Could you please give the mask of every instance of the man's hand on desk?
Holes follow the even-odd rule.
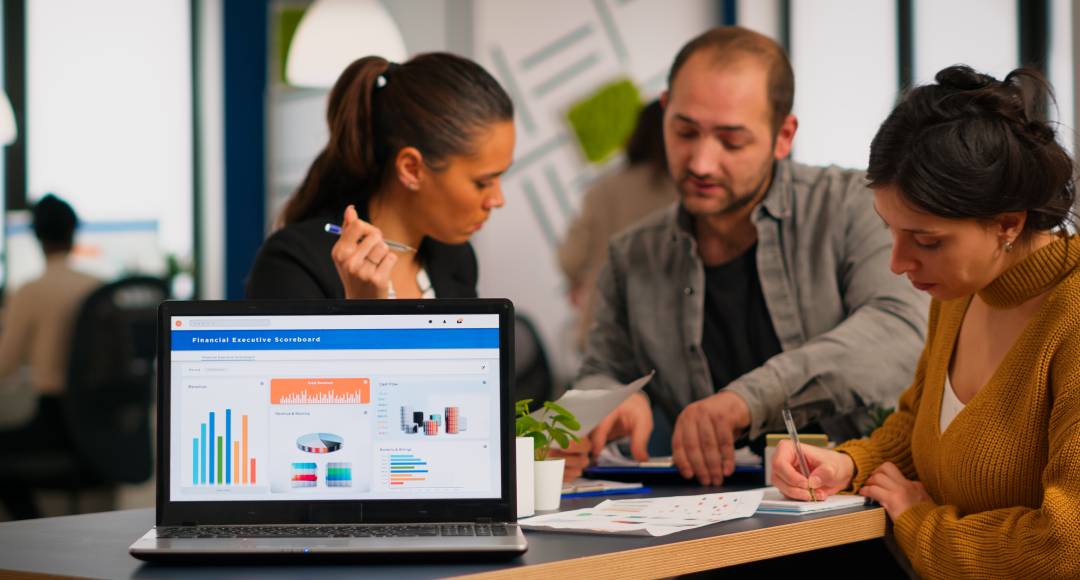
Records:
[[[652,412],[648,399],[642,393],[634,393],[625,400],[609,415],[595,427],[588,437],[591,444],[593,457],[598,457],[609,441],[627,436],[630,436],[630,449],[632,457],[638,461],[646,461],[649,457],[647,449],[649,437],[653,429],[653,419]]]
[[[749,408],[743,399],[735,393],[723,391],[688,405],[679,415],[675,424],[672,440],[673,460],[681,475],[688,479],[695,476],[702,485],[721,485],[725,477],[731,475],[735,468],[735,454],[734,443],[738,434],[750,425]]]
[[[626,399],[589,434],[588,438],[578,442],[573,442],[566,450],[553,448],[550,455],[554,457],[564,457],[566,461],[564,472],[564,481],[571,481],[581,476],[584,469],[590,464],[590,450],[593,457],[598,457],[609,441],[629,435],[631,439],[631,452],[635,460],[644,461],[648,459],[647,447],[648,439],[653,427],[652,412],[647,398],[638,392]]]

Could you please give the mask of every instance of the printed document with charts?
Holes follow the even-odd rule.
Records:
[[[584,533],[601,533],[650,536],[662,536],[725,521],[753,516],[762,498],[762,489],[738,492],[604,501],[595,507],[542,515],[519,520],[519,525],[527,529]]]

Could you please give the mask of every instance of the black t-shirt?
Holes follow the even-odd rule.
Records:
[[[714,386],[717,392],[742,375],[760,366],[767,360],[782,351],[765,302],[756,265],[756,244],[732,261],[717,266],[705,267],[705,316],[703,328],[702,348],[708,363]]]

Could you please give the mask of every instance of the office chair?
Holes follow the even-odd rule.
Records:
[[[515,343],[514,347],[515,383],[514,401],[525,399],[534,399],[530,407],[533,411],[542,405],[544,401],[551,400],[554,390],[554,375],[545,352],[541,338],[534,324],[524,315],[517,313],[515,317]]]
[[[151,476],[153,464],[150,409],[154,398],[154,365],[156,353],[156,310],[159,303],[168,297],[168,287],[162,279],[134,275],[103,285],[88,296],[81,306],[73,328],[66,388],[61,401],[68,448],[43,453],[29,448],[26,453],[3,455],[0,461],[9,477],[31,489],[59,489],[68,492],[69,512],[77,511],[78,492],[103,485],[144,482]],[[35,506],[27,506],[26,513],[39,513]]]
[[[153,463],[150,410],[154,398],[156,342],[156,311],[159,303],[168,298],[168,286],[162,279],[143,276],[133,276],[107,284],[90,295],[84,303],[74,328],[69,368],[66,412],[76,453],[84,465],[105,481],[119,483],[139,483],[147,480],[152,472]]]

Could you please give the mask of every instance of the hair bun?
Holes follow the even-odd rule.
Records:
[[[935,81],[943,87],[960,90],[977,90],[1000,84],[994,77],[977,72],[967,65],[954,65],[941,70],[935,76]]]

